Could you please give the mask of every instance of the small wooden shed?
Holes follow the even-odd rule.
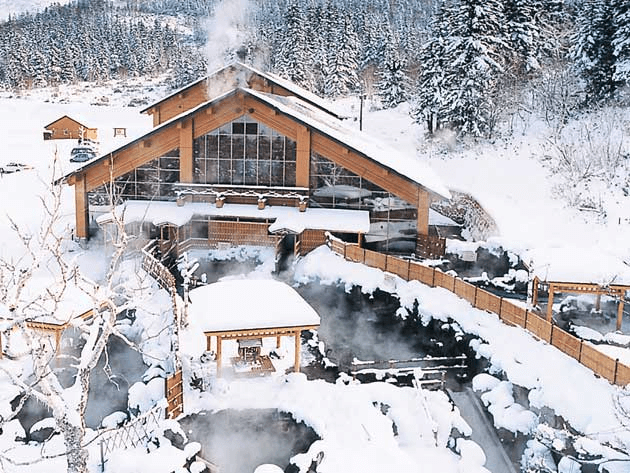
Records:
[[[90,128],[77,120],[66,115],[62,116],[44,127],[44,140],[63,139],[85,139],[95,141],[97,141],[97,128]]]
[[[221,376],[222,366],[222,342],[226,340],[239,340],[241,348],[251,345],[242,341],[276,337],[276,348],[280,346],[281,336],[292,336],[294,340],[294,368],[297,373],[300,369],[300,337],[303,330],[318,329],[320,322],[320,318],[314,309],[290,286],[282,282],[270,279],[256,280],[245,279],[223,281],[193,289],[190,293],[189,321],[198,330],[202,330],[206,338],[208,351],[215,349],[217,368],[217,376]]]

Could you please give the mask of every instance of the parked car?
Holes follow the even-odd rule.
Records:
[[[76,147],[71,150],[71,155],[70,162],[85,162],[90,160],[96,157],[96,152],[91,147],[79,146],[81,147]]]

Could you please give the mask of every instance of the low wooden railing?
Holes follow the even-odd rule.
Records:
[[[552,345],[590,369],[596,374],[617,385],[624,386],[630,382],[630,367],[598,350],[591,344],[572,335],[533,312],[513,303],[510,299],[500,297],[473,285],[458,277],[445,273],[438,269],[426,266],[417,262],[360,248],[355,244],[346,243],[328,234],[328,246],[336,253],[353,262],[357,262],[395,274],[406,280],[416,280],[432,287],[442,287],[468,301],[473,307],[497,314],[504,323],[522,327],[539,339]]]

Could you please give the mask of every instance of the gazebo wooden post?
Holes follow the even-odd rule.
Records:
[[[222,337],[219,335],[216,336],[217,349],[216,353],[217,373],[217,377],[221,376],[222,354]]]
[[[622,326],[622,322],[624,303],[624,296],[623,291],[619,293],[618,312],[617,311],[616,330],[620,331]]]
[[[535,307],[538,305],[538,292],[539,280],[537,276],[536,275],[533,279],[532,284],[532,306]]]
[[[280,349],[281,345],[281,335],[277,335],[276,338],[276,349]]]
[[[295,350],[294,372],[300,372],[300,350],[301,336],[301,332],[302,331],[298,330],[294,332]]]
[[[553,310],[554,287],[554,286],[555,285],[551,284],[549,286],[549,292],[547,310],[547,315],[546,320],[551,323],[552,322]]]

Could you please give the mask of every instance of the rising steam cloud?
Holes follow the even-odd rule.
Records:
[[[209,19],[206,26],[208,37],[205,51],[209,73],[211,73],[235,60],[240,60],[239,55],[247,49],[247,45],[252,36],[253,27],[252,19],[255,15],[255,7],[250,0],[223,0],[216,5],[213,15]]]

